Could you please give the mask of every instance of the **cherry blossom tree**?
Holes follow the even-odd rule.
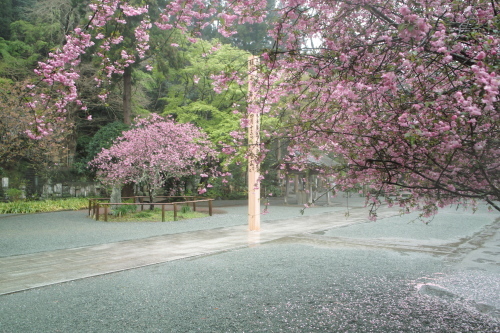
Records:
[[[108,149],[104,149],[88,164],[98,170],[96,175],[104,184],[115,187],[130,183],[148,187],[150,201],[152,203],[158,191],[168,178],[195,175],[205,170],[207,165],[215,156],[215,152],[207,136],[194,126],[190,124],[177,124],[173,120],[154,114],[148,118],[137,118],[132,129],[125,131],[121,137],[117,138],[112,146]]]
[[[498,12],[500,5],[497,0],[284,0],[279,2],[269,34],[275,41],[272,50],[263,50],[256,94],[260,97],[248,109],[249,113],[258,112],[276,120],[263,136],[289,142],[287,162],[301,169],[312,152],[331,155],[343,162],[344,170],[324,170],[325,174],[335,175],[338,186],[345,190],[363,184],[369,186],[375,194],[370,200],[374,207],[382,203],[378,195],[385,195],[390,204],[395,202],[408,209],[422,209],[426,215],[435,214],[437,207],[466,200],[483,200],[500,211],[499,166],[500,157],[499,118],[498,107],[500,22]],[[121,36],[100,36],[97,30],[109,20],[124,21],[119,17],[143,15],[137,33],[137,52],[148,48],[148,29],[152,26],[167,30],[176,29],[192,36],[209,24],[215,24],[223,35],[230,36],[237,24],[261,22],[266,15],[266,0],[223,1],[171,0],[153,23],[147,17],[148,6],[137,7],[120,0],[97,0],[91,3],[92,14],[87,25],[71,34],[63,48],[53,53],[48,61],[40,65],[39,73],[43,81],[53,86],[59,97],[34,95],[29,107],[45,107],[39,113],[38,131],[32,137],[43,135],[52,122],[44,110],[50,110],[57,120],[69,103],[79,103],[74,82],[78,75],[77,66],[82,54],[98,41],[102,45],[120,47]],[[96,52],[103,60],[101,79],[120,72],[135,60],[125,48],[121,62],[109,64],[103,52]],[[246,84],[234,71],[213,76],[216,91],[224,90],[230,81]],[[410,193],[409,197],[397,197],[402,189]],[[249,122],[243,118],[243,128]],[[235,139],[241,138],[240,134],[234,133]]]
[[[41,77],[37,84],[29,85],[34,91],[26,103],[27,108],[31,110],[36,119],[34,129],[27,132],[31,138],[38,139],[50,133],[55,123],[64,121],[69,108],[74,105],[86,110],[87,108],[79,97],[76,83],[79,77],[79,67],[83,55],[89,52],[98,57],[100,70],[96,74],[96,84],[103,87],[115,75],[123,75],[125,80],[130,79],[131,66],[145,58],[150,46],[150,32],[152,27],[173,32],[163,38],[162,43],[178,46],[172,36],[178,31],[195,36],[201,36],[201,30],[216,19],[219,32],[226,37],[235,33],[230,27],[237,23],[261,23],[265,16],[267,0],[251,0],[243,2],[236,2],[229,6],[223,1],[216,0],[208,3],[204,0],[176,0],[168,2],[158,14],[159,3],[138,2],[139,4],[122,0],[92,0],[89,5],[88,21],[83,25],[74,29],[66,38],[66,43],[60,48],[49,54],[47,61],[39,63],[39,67],[35,72]],[[121,34],[130,31],[126,27],[133,21],[135,27],[132,38]],[[37,88],[42,85],[51,86],[51,93],[38,93]],[[104,88],[99,97],[105,99],[108,95]],[[129,39],[135,40],[134,47],[130,47]],[[196,38],[190,37],[189,42],[196,42]],[[151,65],[147,64],[145,69],[150,69]],[[124,83],[124,87],[130,87],[130,84]],[[125,92],[124,97],[131,95]],[[118,59],[113,56],[119,54]]]
[[[482,199],[498,210],[500,197],[499,77],[500,7],[498,1],[443,1],[417,0],[408,1],[283,1],[279,19],[272,32],[276,40],[274,50],[263,55],[271,72],[262,77],[262,111],[271,110],[271,115],[286,120],[276,135],[291,139],[289,161],[301,166],[314,149],[323,154],[328,153],[345,162],[343,170],[335,170],[338,186],[345,189],[362,184],[368,185],[374,194],[369,200],[375,209],[380,203],[380,196],[391,204],[397,203],[407,209],[416,208],[424,211],[424,215],[431,215],[444,205]],[[402,190],[411,196],[397,196]]]

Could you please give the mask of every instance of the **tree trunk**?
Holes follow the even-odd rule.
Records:
[[[125,68],[123,76],[123,120],[124,124],[129,125],[131,124],[131,111],[132,107],[131,103],[132,87],[132,69],[130,66]]]
[[[152,204],[154,201],[156,195],[156,191],[151,189],[151,187],[148,192],[149,192],[149,199],[151,204],[150,205],[150,209],[151,211],[154,210],[154,205]]]
[[[121,203],[121,186],[113,186],[110,198],[110,203]],[[113,205],[112,204],[111,209],[116,209],[117,207],[117,205]]]
[[[122,198],[123,197],[132,197],[135,195],[134,190],[134,184],[132,183],[128,183],[124,185],[121,191]]]

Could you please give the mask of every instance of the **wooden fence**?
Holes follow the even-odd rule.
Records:
[[[209,217],[213,215],[212,202],[215,199],[197,199],[193,196],[160,196],[155,199],[176,199],[180,198],[185,199],[191,198],[194,200],[190,200],[171,202],[144,202],[144,199],[149,199],[149,197],[143,196],[136,196],[132,197],[122,197],[122,200],[127,199],[134,199],[134,203],[111,203],[109,198],[93,198],[89,200],[88,215],[94,217],[96,221],[99,221],[101,208],[103,208],[104,221],[108,222],[108,213],[111,211],[110,206],[131,205],[140,206],[142,212],[144,209],[144,205],[148,206],[161,206],[162,214],[162,222],[165,222],[165,206],[173,206],[174,217],[174,221],[177,221],[178,205],[188,205],[192,203],[193,211],[196,211],[196,204],[202,202],[208,202]]]

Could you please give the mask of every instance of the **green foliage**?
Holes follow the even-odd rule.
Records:
[[[0,8],[3,8],[0,12],[0,38],[3,38],[8,39],[10,36],[9,26],[12,21],[13,17],[13,11],[12,0],[0,0]]]
[[[101,151],[110,147],[115,139],[121,135],[123,131],[127,130],[129,127],[123,123],[118,121],[106,125],[98,130],[93,137],[83,136],[79,137],[77,141],[77,149],[80,153],[73,166],[77,173],[81,175],[85,175],[89,174],[88,163],[90,161]]]
[[[183,214],[191,212],[191,207],[189,205],[185,205],[181,207],[181,213],[183,213]]]
[[[162,214],[161,209],[155,209],[156,210],[150,211],[145,211],[134,213],[129,214],[124,216],[118,216],[112,215],[108,217],[108,222],[160,222],[162,219]],[[207,214],[198,212],[188,212],[184,213],[180,210],[177,215],[177,220],[185,220],[203,217],[209,216]],[[165,211],[165,222],[170,222],[174,221],[174,215],[173,211]]]
[[[18,77],[24,77],[32,75],[32,70],[37,64],[43,58],[54,48],[61,39],[61,36],[55,37],[56,32],[60,30],[59,24],[34,24],[23,20],[19,20],[10,24],[10,39],[6,40],[0,39],[0,76]]]
[[[245,181],[245,170],[240,166],[232,165],[230,169],[233,174],[233,178],[225,179],[229,182],[223,183],[221,178],[215,178],[210,180],[209,183],[213,186],[207,190],[206,196],[212,198],[232,200],[243,199],[247,197],[248,191],[247,185]]]
[[[217,40],[209,41],[200,40],[196,43],[185,42],[180,49],[186,62],[183,68],[170,70],[169,75],[167,96],[159,99],[165,103],[164,114],[171,114],[175,116],[177,121],[184,123],[188,122],[193,123],[207,132],[213,142],[229,141],[229,132],[239,129],[239,116],[233,113],[236,104],[245,104],[245,92],[240,85],[233,83],[229,85],[229,89],[221,94],[216,93],[213,89],[211,75],[219,75],[221,71],[231,72],[236,71],[246,71],[249,53],[228,45],[221,45]]]
[[[10,201],[17,201],[21,200],[22,194],[23,196],[23,191],[15,188],[9,188],[6,192],[6,194]]]
[[[35,213],[34,207],[31,206],[26,204],[26,202],[20,201],[12,201],[14,202],[4,203],[0,203],[0,214],[18,214]]]
[[[157,213],[154,211],[148,210],[146,211],[142,211],[135,214],[135,217],[139,219],[150,218]]]
[[[11,85],[14,83],[11,79],[5,78],[1,78],[0,76],[0,85],[4,86]],[[0,42],[1,44],[1,39]]]
[[[248,52],[229,45],[221,45],[218,40],[209,41],[201,40],[196,43],[188,42],[186,38],[174,31],[166,32],[153,28],[151,35],[151,52],[148,56],[148,60],[134,65],[133,79],[134,89],[132,101],[133,114],[145,115],[151,112],[155,112],[173,115],[179,122],[192,123],[202,128],[214,143],[233,141],[228,133],[239,129],[240,116],[233,113],[236,104],[242,104],[241,108],[245,107],[246,87],[234,83],[222,94],[214,93],[211,77],[223,71],[237,71],[246,72]],[[2,7],[0,15],[0,26],[8,25],[8,29],[0,29],[0,33],[5,39],[0,38],[0,85],[8,81],[18,81],[34,74],[32,68],[63,42],[64,31],[70,31],[81,16],[88,3],[75,0],[57,4],[44,0],[0,0]],[[109,105],[96,101],[96,90],[89,88],[94,82],[88,78],[93,76],[91,51],[82,57],[81,77],[79,87],[82,99],[86,102],[93,120],[89,122],[80,114],[75,115],[77,148],[71,177],[88,178],[95,176],[87,167],[89,162],[104,148],[109,148],[115,138],[128,128],[123,123],[117,122],[102,127],[96,132],[97,128],[113,119],[117,119],[116,110],[121,110],[121,97],[116,104],[116,94],[120,89],[120,85],[109,87],[114,93],[115,99],[108,99]],[[262,41],[263,26],[247,26],[239,30],[238,42],[232,41],[233,45],[251,45],[245,49],[255,49],[255,40]],[[124,27],[125,43],[133,43],[133,24]],[[154,70],[150,72],[139,69],[146,64],[154,65]],[[171,42],[178,43],[180,47],[171,47]],[[58,170],[56,175],[67,176],[63,174]]]
[[[261,186],[262,190],[262,194],[265,195],[272,194],[273,197],[279,197],[283,195],[281,187],[275,184],[269,185],[268,185],[265,184]]]
[[[88,208],[88,199],[84,198],[71,198],[69,199],[54,200],[32,201],[18,201],[6,203],[0,203],[0,214],[25,214],[30,213],[49,212],[65,210],[78,210]]]
[[[0,38],[8,39],[11,37],[10,28],[11,23],[20,19],[26,16],[26,11],[28,8],[32,8],[34,4],[37,0],[0,0]]]
[[[92,138],[89,142],[87,147],[88,159],[92,160],[103,148],[106,149],[110,148],[116,138],[122,135],[122,132],[129,129],[128,126],[121,122],[116,121],[101,128]]]
[[[28,45],[21,41],[7,41],[0,39],[0,76],[11,78],[21,79],[31,74],[31,70],[36,66],[36,62],[39,58],[38,54],[34,53],[33,47]]]
[[[137,206],[135,205],[117,205],[117,207],[110,213],[113,215],[119,216],[123,216],[137,211]]]
[[[11,41],[21,41],[27,44],[32,45],[37,45],[38,42],[42,42],[48,45],[50,40],[49,38],[53,33],[59,29],[59,25],[57,23],[54,25],[49,25],[45,24],[41,25],[36,25],[29,22],[22,20],[14,22],[10,25],[11,35]]]

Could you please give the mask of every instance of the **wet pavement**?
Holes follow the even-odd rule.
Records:
[[[231,250],[266,242],[297,234],[309,233],[348,225],[366,220],[366,210],[358,207],[351,210],[349,218],[345,218],[345,209],[338,210],[333,207],[327,207],[328,214],[317,214],[321,207],[309,209],[313,215],[283,220],[262,221],[261,232],[250,232],[246,224],[224,227],[213,226],[209,229],[183,232],[101,244],[92,246],[72,247],[65,249],[2,257],[0,259],[0,295],[63,282],[176,260]],[[89,223],[88,219],[83,211],[76,214],[72,212],[46,214],[54,217],[59,214],[63,217],[79,218],[82,223]],[[396,215],[394,211],[386,210],[380,213],[382,217]],[[235,202],[225,202],[216,204],[228,208],[235,206]],[[300,216],[298,207],[293,206],[284,208]],[[236,209],[243,215],[247,206],[241,206]],[[98,222],[94,227],[98,228],[102,222]],[[38,233],[30,231],[36,237]],[[14,216],[9,219],[20,219]],[[217,214],[214,219],[220,218]],[[25,237],[25,232],[20,233]],[[36,219],[38,215],[32,215]]]
[[[245,206],[218,204],[223,214],[196,221],[141,224],[142,231],[135,230],[138,225],[100,222],[95,224],[85,216],[85,212],[66,212],[44,215],[18,216],[0,218],[0,239],[6,246],[0,248],[0,316],[0,332],[49,332],[66,331],[93,332],[442,332],[500,332],[500,262],[500,237],[498,215],[481,209],[474,214],[448,208],[427,225],[415,219],[415,215],[398,216],[395,209],[380,210],[378,222],[368,222],[361,198],[350,199],[349,215],[343,199],[339,198],[333,206],[312,208],[301,217],[296,206],[282,206],[276,201],[272,203],[269,215],[263,216],[262,232],[247,231]],[[57,239],[50,238],[43,232],[52,226]],[[97,235],[85,233],[99,225],[103,227]],[[77,230],[79,237],[72,236],[73,248],[65,239]],[[52,244],[36,243],[36,235]],[[76,223],[64,222],[64,215]],[[28,238],[31,248],[21,242]]]

